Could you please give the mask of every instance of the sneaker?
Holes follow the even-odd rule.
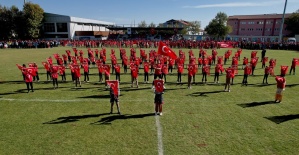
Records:
[[[161,111],[159,115],[162,116],[163,115]]]
[[[220,81],[215,82],[218,84],[219,82]]]
[[[227,91],[230,92],[230,90]]]

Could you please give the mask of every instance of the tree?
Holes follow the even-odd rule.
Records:
[[[138,27],[143,27],[143,28],[147,27],[147,25],[145,21],[141,21],[138,25]]]
[[[205,31],[210,35],[215,37],[219,40],[221,38],[225,37],[231,30],[231,29],[227,24],[227,20],[228,18],[226,14],[222,12],[219,12],[215,17],[215,18],[210,21],[209,24],[205,27]]]
[[[42,25],[42,21],[44,17],[44,11],[38,4],[34,4],[30,2],[28,2],[24,4],[23,13],[26,24],[25,27],[26,31],[26,35],[24,36],[31,38],[38,38],[39,36],[39,31]]]
[[[187,30],[190,32],[191,32],[192,35],[198,34],[200,31],[200,26],[201,26],[199,21],[192,21],[188,23],[191,24],[187,26]]]
[[[153,28],[157,26],[152,22],[147,26],[151,28]]]
[[[286,25],[286,29],[292,32],[292,35],[299,34],[299,11],[297,14],[296,12],[294,13],[286,19],[285,23]]]

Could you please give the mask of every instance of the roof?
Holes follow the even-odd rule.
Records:
[[[106,26],[111,25],[115,25],[114,23],[110,22],[102,21],[98,20],[88,19],[83,18],[75,17],[64,15],[55,14],[51,13],[46,13],[44,14],[45,18],[45,21],[48,22],[69,22],[78,23],[89,24],[106,25]]]
[[[233,19],[244,20],[249,19],[247,20],[258,19],[278,19],[282,18],[282,15],[284,14],[260,14],[258,15],[237,15],[229,16],[228,19]],[[285,15],[285,18],[287,18],[291,15],[293,14],[287,13]]]
[[[176,28],[160,27],[153,27],[155,28],[147,27],[120,27],[112,26],[110,27],[105,27],[108,28],[110,30],[115,30],[113,31],[120,30],[128,30],[126,29],[131,28],[132,32],[134,30],[147,30],[149,31],[153,29],[156,30],[171,30],[178,29],[176,30],[181,30],[184,28]]]
[[[181,23],[185,25],[189,25],[191,23],[187,22],[189,21],[179,20],[172,19],[165,22],[166,23]]]

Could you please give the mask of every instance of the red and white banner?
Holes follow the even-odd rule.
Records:
[[[156,93],[162,93],[164,89],[164,81],[160,79],[156,80],[154,80],[154,84]]]

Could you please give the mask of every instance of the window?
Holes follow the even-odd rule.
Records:
[[[241,24],[246,24],[246,22],[241,22]]]
[[[264,24],[264,22],[262,21],[258,21],[257,24]]]
[[[56,23],[57,28],[57,32],[68,32],[67,23]]]
[[[241,28],[241,31],[245,31],[245,28]]]
[[[266,21],[266,24],[273,24],[273,21]]]
[[[255,22],[251,21],[252,22],[248,22],[248,24],[255,24]]]
[[[44,31],[47,32],[55,32],[55,27],[54,23],[44,23]]]

